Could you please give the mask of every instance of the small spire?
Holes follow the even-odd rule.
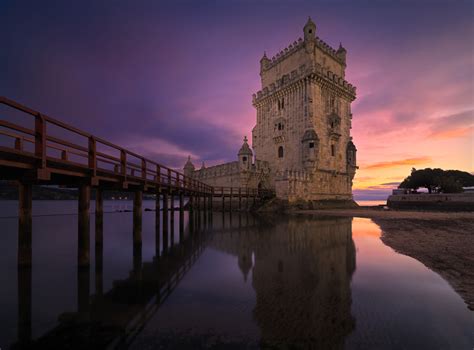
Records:
[[[306,24],[305,27],[309,25],[315,26],[315,24],[312,20],[310,16],[308,16],[308,19]]]
[[[346,49],[342,46],[342,42],[341,41],[339,47],[337,51],[339,52],[346,51]]]
[[[189,169],[194,171],[194,166],[191,161],[191,156],[189,155],[186,163],[185,164],[184,169],[188,169],[189,171]]]
[[[246,144],[248,140],[246,135],[245,135],[243,140]]]

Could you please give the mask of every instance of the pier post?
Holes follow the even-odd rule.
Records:
[[[136,190],[135,193],[133,205],[133,241],[134,245],[143,243],[142,242],[142,206],[143,192],[140,190]]]
[[[210,196],[210,209],[211,213],[213,209],[213,204],[214,192],[214,188],[212,188]]]
[[[90,294],[89,296],[90,290],[90,268],[77,268],[77,305],[78,311],[81,315],[81,319],[86,317],[89,310],[90,300],[89,301]]]
[[[101,298],[103,295],[103,245],[101,244],[95,246],[95,293],[97,298]]]
[[[189,235],[191,235],[193,231],[194,227],[194,213],[190,210],[188,213],[188,227]],[[190,201],[190,198],[189,199]]]
[[[24,266],[19,268],[18,269],[18,292],[17,290],[18,298],[18,342],[21,348],[28,345],[32,339],[32,268]]]
[[[200,230],[201,226],[201,218],[202,214],[200,204],[201,199],[201,195],[198,195],[197,198],[197,200],[199,204],[198,206],[199,210],[198,209],[196,213],[197,217],[197,225],[199,228]]]
[[[183,239],[184,225],[184,195],[182,191],[181,191],[179,195],[179,225],[180,243],[181,243]]]
[[[229,211],[232,212],[232,207],[233,193],[233,189],[231,186],[230,191],[230,196],[229,207]]]
[[[168,197],[168,193],[166,190],[163,194],[163,214],[162,212],[163,220],[163,248],[163,252],[167,252],[168,248]]]
[[[222,194],[222,212],[225,212],[225,198],[223,188],[221,188]]]
[[[202,196],[202,215],[204,219],[205,220],[206,220],[207,214],[207,197],[204,193]]]
[[[241,193],[241,189],[239,186],[238,194],[239,200],[238,198],[239,202],[239,211],[241,211],[242,207],[242,202],[241,204],[242,200]]]
[[[133,247],[133,271],[134,277],[137,281],[142,279],[142,248],[141,244],[135,244]]]
[[[95,211],[95,244],[98,245],[102,245],[103,243],[103,193],[102,189],[98,188],[96,188]]]
[[[157,259],[160,255],[160,239],[161,241],[160,234],[160,218],[161,202],[160,204],[161,196],[161,191],[159,188],[156,193],[155,206],[155,255]]]
[[[174,199],[175,197],[173,192],[170,192],[170,204],[171,208],[170,213],[170,245],[173,246],[174,244],[174,228],[175,220],[174,215],[175,217],[175,212]]]
[[[18,187],[19,191],[19,215],[18,238],[18,254],[17,261],[19,266],[31,266],[32,260],[32,185],[20,182]]]
[[[78,225],[78,267],[88,267],[90,263],[90,216],[89,212],[90,208],[90,193],[91,189],[90,185],[86,184],[82,184],[79,186]]]

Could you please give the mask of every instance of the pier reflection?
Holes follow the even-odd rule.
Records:
[[[351,226],[352,218],[309,219],[305,218],[274,218],[256,221],[252,216],[237,217],[223,216],[220,222],[216,220],[213,228],[215,232],[210,243],[212,247],[237,257],[237,263],[245,282],[249,277],[251,272],[251,282],[256,294],[256,304],[253,311],[253,316],[260,329],[261,335],[260,345],[264,347],[277,348],[340,349],[344,348],[345,337],[355,328],[355,321],[351,313],[351,295],[350,282],[356,266],[355,257],[355,247],[352,237]]]
[[[144,262],[142,258],[142,245],[133,244],[133,260],[128,278],[114,281],[112,288],[105,293],[103,289],[103,245],[95,245],[95,268],[83,267],[77,268],[77,310],[64,312],[58,316],[58,324],[50,331],[36,339],[32,340],[32,269],[23,267],[18,269],[18,339],[11,349],[79,349],[128,347],[136,335],[156,312],[196,261],[204,249],[208,234],[196,221],[195,217],[191,216],[180,237],[180,241],[168,246],[171,240],[167,228],[162,231],[164,245],[160,255],[156,255],[152,261]],[[91,290],[91,270],[95,273],[95,294]],[[156,232],[156,237],[160,237],[160,232]]]

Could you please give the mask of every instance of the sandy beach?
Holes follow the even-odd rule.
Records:
[[[462,297],[470,310],[474,310],[474,212],[441,212],[407,211],[384,210],[377,208],[362,207],[354,209],[302,210],[296,211],[296,213],[322,216],[345,216],[370,218],[382,228],[381,238],[384,243],[400,253],[415,258],[447,280]]]

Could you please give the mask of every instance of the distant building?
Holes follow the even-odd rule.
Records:
[[[270,59],[264,54],[260,61],[261,90],[253,95],[253,104],[257,111],[256,124],[252,131],[253,153],[246,140],[238,153],[238,161],[196,170],[189,158],[184,169],[185,173],[211,185],[272,188],[276,190],[277,197],[292,200],[352,200],[352,183],[356,170],[356,148],[350,135],[352,124],[351,102],[356,98],[356,89],[344,79],[346,64],[346,51],[341,44],[336,51],[316,36],[316,24],[309,18],[303,29],[304,39],[300,38]]]
[[[410,189],[402,188],[396,188],[398,189],[393,189],[392,191],[392,195],[408,194],[410,193]]]

